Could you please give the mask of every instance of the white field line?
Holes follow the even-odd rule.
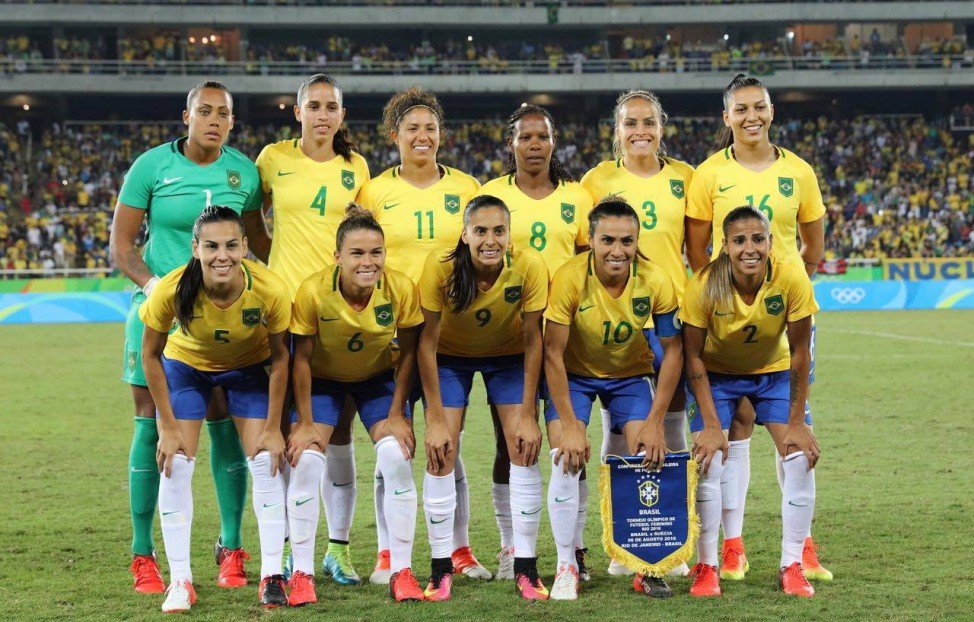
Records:
[[[862,335],[880,337],[940,345],[974,348],[974,342],[950,341],[938,339],[905,335],[883,332],[858,330],[838,329],[832,329],[828,332],[834,332],[855,335]]]

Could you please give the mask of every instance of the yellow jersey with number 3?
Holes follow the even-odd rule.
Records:
[[[272,197],[273,219],[273,237],[268,266],[285,280],[293,298],[303,280],[326,265],[334,262],[337,228],[345,217],[346,206],[357,199],[359,190],[370,178],[367,161],[359,154],[353,151],[350,162],[339,156],[325,162],[317,162],[304,155],[297,138],[266,145],[256,160],[264,193]]]
[[[478,291],[472,305],[460,314],[454,313],[446,292],[447,281],[455,263],[447,258],[448,252],[434,252],[427,259],[419,285],[422,308],[440,313],[441,330],[437,351],[441,354],[465,357],[488,357],[524,353],[523,314],[544,310],[548,299],[548,272],[542,256],[532,248],[511,250],[505,256],[501,273],[489,291]]]
[[[787,323],[803,319],[818,311],[812,285],[801,265],[780,260],[774,255],[770,255],[767,275],[752,304],[746,304],[734,288],[733,307],[712,309],[709,313],[702,296],[706,281],[699,272],[689,282],[678,317],[683,323],[708,330],[702,358],[708,371],[717,373],[741,375],[761,374],[785,370],[790,367],[790,351],[786,333]]]
[[[381,279],[376,284],[368,305],[360,312],[350,307],[340,290],[340,267],[331,265],[309,277],[302,283],[295,298],[289,331],[296,335],[317,336],[312,353],[311,364],[312,376],[346,382],[361,381],[393,368],[396,358],[393,341],[397,328],[409,328],[421,325],[423,320],[415,285],[404,274],[385,268]]]
[[[219,372],[238,369],[262,363],[270,357],[268,335],[282,333],[288,329],[291,313],[291,303],[286,284],[281,278],[259,263],[245,259],[240,263],[246,285],[239,298],[227,309],[218,308],[201,289],[195,301],[192,319],[185,334],[176,320],[176,289],[185,267],[174,270],[161,279],[153,289],[151,294],[139,308],[139,317],[146,326],[161,333],[170,333],[163,353],[167,358],[180,361],[200,371]]]
[[[618,298],[612,298],[596,275],[591,251],[574,258],[557,271],[552,281],[547,309],[544,316],[548,321],[569,326],[570,332],[564,356],[566,371],[572,374],[595,378],[623,378],[653,373],[653,355],[641,330],[654,326],[652,315],[676,312],[678,301],[675,288],[665,270],[651,261],[635,257],[630,269],[629,279],[623,292]]]
[[[588,214],[592,206],[592,198],[578,182],[560,182],[549,196],[539,200],[528,196],[516,186],[514,173],[486,182],[477,194],[494,196],[502,200],[511,211],[511,240],[515,249],[532,248],[540,253],[546,264],[550,275],[574,256],[576,247],[588,246]]]
[[[631,205],[640,217],[639,250],[667,272],[676,288],[678,297],[682,296],[688,277],[683,254],[686,207],[686,194],[695,170],[685,162],[663,157],[661,171],[647,179],[634,174],[625,167],[621,158],[601,163],[586,173],[581,182],[596,203],[607,197],[618,197]]]
[[[365,185],[360,196],[361,205],[372,212],[384,231],[386,251],[386,266],[406,274],[414,283],[418,283],[427,256],[432,252],[454,247],[463,230],[463,209],[479,188],[479,182],[471,176],[456,169],[440,165],[441,179],[429,187],[421,190],[400,178],[398,166],[388,169]]]
[[[781,260],[803,265],[797,246],[798,224],[813,222],[825,216],[825,208],[815,172],[809,164],[788,150],[775,146],[780,157],[769,167],[758,174],[740,165],[734,157],[732,148],[729,147],[712,155],[696,169],[688,191],[687,216],[701,221],[712,221],[712,260],[719,254],[722,244],[722,223],[727,214],[738,206],[751,205],[763,212],[770,220],[774,252]]]

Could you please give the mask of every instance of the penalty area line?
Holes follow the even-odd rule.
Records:
[[[829,332],[835,332],[854,335],[882,337],[886,338],[948,346],[957,346],[961,347],[974,348],[974,343],[970,342],[950,341],[938,339],[883,332],[858,330],[838,329],[833,329]]]

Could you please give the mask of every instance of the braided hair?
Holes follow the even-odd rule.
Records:
[[[508,174],[513,174],[517,172],[516,158],[514,153],[513,142],[518,133],[517,126],[518,121],[529,115],[540,115],[545,118],[552,132],[552,141],[556,134],[554,121],[551,115],[545,108],[534,105],[525,104],[514,111],[508,119],[507,134],[508,141],[511,147],[508,159]],[[565,168],[557,157],[553,153],[550,159],[548,172],[550,181],[554,186],[558,186],[559,182],[573,182],[577,179]]]

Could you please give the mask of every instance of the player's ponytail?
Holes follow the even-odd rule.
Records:
[[[446,257],[445,261],[453,260],[453,267],[446,284],[446,293],[454,314],[461,314],[471,306],[477,294],[477,276],[469,245],[461,238],[452,252]],[[503,201],[496,197],[488,195],[481,195],[474,198],[466,205],[463,215],[463,224],[465,230],[469,225],[472,214],[482,209],[493,207],[500,209],[507,215],[508,224],[510,220],[510,210]]]
[[[191,257],[177,285],[175,297],[176,318],[183,333],[188,335],[188,325],[192,319],[196,300],[203,285],[203,270],[200,260],[195,257]],[[230,207],[218,205],[214,205],[205,208],[194,223],[192,230],[192,238],[195,243],[199,244],[200,232],[203,225],[219,222],[235,222],[240,229],[241,237],[245,236],[241,217]]]
[[[332,86],[339,103],[339,107],[343,107],[343,92],[337,81],[332,76],[322,73],[318,73],[307,78],[300,86],[297,92],[296,100],[299,108],[307,97],[308,92],[313,85],[323,83]],[[333,150],[347,162],[351,162],[352,151],[357,148],[351,138],[349,130],[343,124],[336,132],[333,138]]]
[[[377,232],[384,240],[384,231],[371,212],[365,209],[355,202],[350,202],[346,208],[346,213],[345,217],[338,227],[336,237],[336,250],[341,251],[346,237],[349,233],[359,230],[365,230]]]
[[[733,307],[733,293],[734,289],[731,257],[722,249],[716,258],[702,269],[700,278],[704,279],[703,300],[705,310],[708,317],[716,311],[729,312]],[[725,218],[722,224],[723,239],[726,239],[730,225],[736,222],[748,220],[759,220],[763,222],[767,230],[771,227],[765,215],[753,206],[745,205],[731,210]],[[714,240],[714,245],[719,242]]]
[[[754,77],[750,77],[743,73],[738,73],[732,80],[723,91],[722,97],[724,105],[725,112],[730,112],[729,107],[730,96],[735,92],[744,88],[757,87],[763,89],[768,96],[770,97],[767,87],[761,81]],[[729,148],[733,145],[733,130],[729,127],[723,127],[718,133],[718,149],[721,150]]]
[[[556,135],[555,123],[550,113],[544,108],[536,105],[524,104],[514,111],[508,119],[507,134],[508,142],[512,143],[517,133],[517,122],[526,116],[534,114],[544,116],[551,129],[553,142]],[[561,182],[573,182],[578,180],[566,169],[557,156],[553,153],[549,162],[548,172],[551,183],[556,186]],[[509,151],[507,166],[507,174],[515,174],[517,170],[515,153],[512,145]]]

